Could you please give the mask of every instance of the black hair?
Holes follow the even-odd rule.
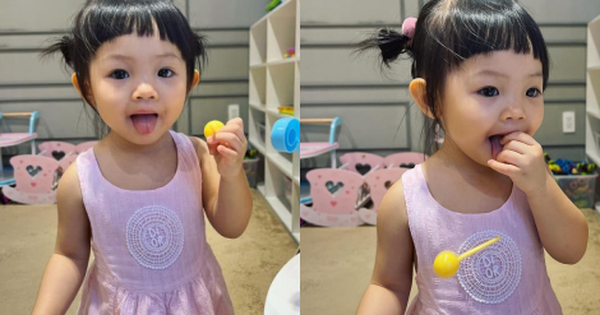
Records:
[[[135,33],[139,36],[153,36],[155,31],[159,32],[160,39],[168,41],[175,45],[180,51],[183,59],[186,63],[188,94],[191,89],[194,76],[194,71],[197,65],[200,72],[207,59],[204,38],[193,31],[185,17],[175,5],[172,0],[87,0],[83,7],[77,14],[68,33],[57,39],[55,43],[43,50],[42,57],[60,51],[66,64],[76,73],[82,96],[87,104],[92,104],[88,98],[89,92],[89,67],[99,47],[104,43],[124,35]],[[98,128],[98,133],[103,134],[106,126]]]
[[[541,61],[543,74],[543,89],[545,90],[549,75],[549,58],[545,42],[538,26],[526,10],[513,0],[431,0],[423,6],[417,19],[414,35],[410,38],[388,28],[380,30],[377,34],[359,43],[358,52],[377,47],[381,52],[382,65],[389,67],[402,53],[406,53],[412,60],[411,72],[412,78],[425,78],[429,110],[434,116],[433,120],[425,119],[424,132],[426,133],[425,150],[431,150],[436,133],[436,126],[444,127],[438,115],[447,75],[460,66],[462,62],[473,56],[490,54],[495,51],[511,50],[519,54],[533,53],[534,58]]]

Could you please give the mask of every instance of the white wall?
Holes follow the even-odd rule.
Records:
[[[302,48],[301,83],[302,117],[312,117],[341,116],[344,121],[339,139],[341,144],[341,151],[370,151],[384,155],[391,152],[414,150],[423,152],[421,134],[421,114],[413,103],[407,89],[410,80],[409,61],[397,62],[391,71],[380,72],[375,55],[352,55],[358,41],[383,26],[389,26],[399,29],[403,18],[410,16],[418,16],[418,8],[426,1],[414,0],[380,0],[376,2],[357,0],[331,0],[325,2],[314,0],[303,0],[301,18],[301,44]],[[539,24],[547,43],[552,63],[548,88],[545,94],[546,108],[544,123],[536,135],[537,139],[551,156],[584,160],[586,24],[600,13],[600,0],[575,1],[549,0],[520,1],[528,9]],[[566,110],[576,111],[576,134],[563,134],[561,129],[562,113]],[[305,141],[324,141],[327,137],[323,130],[303,126],[302,132]],[[327,166],[326,158],[304,163],[302,167]],[[408,109],[411,119],[399,119]]]
[[[55,0],[51,1],[33,0],[0,0],[0,112],[39,110],[42,114],[38,130],[41,140],[59,139],[77,142],[95,137],[94,130],[83,109],[83,105],[70,83],[70,74],[63,68],[58,55],[46,60],[40,60],[39,54],[49,39],[59,37],[70,25],[71,19],[84,2],[83,0]],[[249,26],[266,14],[264,8],[269,0],[176,0],[176,4],[187,16],[193,28],[208,38],[209,63],[203,74],[202,82],[193,92],[188,106],[177,123],[177,130],[200,136],[205,123],[213,119],[227,120],[227,104],[239,104],[241,117],[247,119],[248,87],[248,36]]]

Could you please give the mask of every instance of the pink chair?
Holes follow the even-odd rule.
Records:
[[[414,168],[415,165],[423,163],[429,157],[423,153],[413,152],[400,152],[402,153],[397,153],[389,155],[385,157],[383,163],[386,168],[396,167],[409,168]]]
[[[51,158],[53,158],[59,162],[60,167],[59,172],[62,174],[75,160],[77,156],[76,149],[75,145],[66,142],[56,141],[48,141],[40,144],[39,147],[40,153],[38,154]]]
[[[364,177],[367,174],[376,170],[384,167],[384,158],[378,155],[362,152],[352,152],[350,153],[346,153],[339,157],[343,165],[340,167],[357,173]],[[359,196],[355,208],[358,209],[366,204],[370,199],[370,194],[369,187],[365,182],[359,190]]]
[[[364,183],[363,177],[354,172],[346,170],[325,168],[312,170],[307,173],[307,178],[310,183],[313,206],[309,207],[303,204],[300,205],[300,217],[304,220],[310,223],[323,226],[336,227],[340,227],[357,226],[363,223],[359,217],[355,207],[358,190]]]
[[[352,152],[350,153],[346,153],[340,156],[340,160],[343,165],[339,168],[344,168],[351,171],[358,173],[363,176],[369,172],[375,170],[384,166],[384,158],[378,155],[362,152]]]
[[[16,187],[6,186],[2,186],[2,191],[7,198],[20,203],[29,204],[52,204],[56,202],[56,194],[54,189],[55,177],[56,172],[60,166],[58,161],[54,158],[40,155],[18,155],[9,160],[14,169],[14,175],[16,183]]]
[[[329,124],[329,142],[308,142],[300,143],[300,159],[312,158],[326,153],[330,153],[331,167],[333,168],[337,168],[336,163],[336,149],[340,146],[336,139],[337,139],[337,130],[343,121],[340,117],[333,118],[305,118],[300,120],[300,124]]]
[[[300,120],[301,125],[304,124],[318,125],[327,124],[329,125],[329,142],[300,142],[300,160],[316,157],[323,154],[329,153],[330,159],[330,167],[335,169],[337,166],[337,159],[336,150],[339,146],[339,142],[337,140],[338,129],[341,128],[342,119],[339,117],[332,118],[305,118]],[[304,204],[311,203],[312,201],[311,197],[307,195],[300,195],[300,203]],[[306,183],[301,183],[302,185]]]
[[[358,213],[361,220],[370,225],[376,225],[377,221],[377,212],[380,204],[384,196],[388,190],[396,181],[400,180],[401,176],[409,169],[405,168],[391,168],[389,169],[379,169],[369,173],[364,178],[369,187],[370,193],[370,197],[373,203],[373,207],[371,209],[361,208]]]
[[[36,155],[20,155],[13,157],[10,161],[14,169],[14,175],[16,183],[16,187],[4,186],[2,190],[6,197],[17,202],[27,204],[44,204],[56,202],[56,189],[60,178],[64,172],[76,159],[78,154],[94,146],[98,141],[90,141],[82,143],[76,146],[70,143],[55,141],[47,141],[39,145],[40,154]]]
[[[30,142],[31,150],[31,154],[36,154],[36,149],[35,140],[38,135],[36,131],[38,122],[40,115],[38,111],[31,112],[18,112],[8,113],[0,112],[0,186],[10,185],[14,185],[15,181],[12,170],[6,170],[3,168],[2,157],[2,152],[1,148],[6,147],[15,146],[26,142]],[[24,118],[29,120],[29,125],[28,132],[13,132],[11,126],[7,123],[9,119],[14,119],[12,118],[20,119]]]

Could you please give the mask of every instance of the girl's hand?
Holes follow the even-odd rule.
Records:
[[[496,159],[492,159],[488,160],[488,165],[494,170],[511,178],[514,184],[526,194],[528,195],[545,186],[547,180],[550,175],[548,168],[543,156],[543,150],[540,144],[529,135],[521,131],[517,131],[505,136],[500,140],[500,144],[503,145],[502,151],[497,155]]]
[[[209,148],[210,154],[214,156],[217,164],[217,169],[222,178],[226,179],[235,178],[241,171],[243,174],[243,161],[247,147],[247,140],[244,134],[244,128],[242,118],[234,118],[226,123],[226,125],[220,129],[212,136],[207,139],[207,143]]]

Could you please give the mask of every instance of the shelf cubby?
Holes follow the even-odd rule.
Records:
[[[270,108],[276,109],[280,106],[294,106],[295,86],[296,81],[295,74],[296,69],[295,64],[290,63],[288,64],[281,64],[267,67],[267,107]]]
[[[284,59],[284,55],[289,48],[296,48],[296,39],[297,33],[296,29],[297,19],[297,10],[295,1],[289,5],[283,5],[275,9],[268,17],[267,38],[267,62],[277,61]]]
[[[587,65],[588,69],[596,68],[600,68],[600,16],[593,20],[588,24],[587,37],[587,46],[588,50],[587,59]]]
[[[280,153],[272,147],[270,136],[273,125],[279,119],[290,116],[279,113],[279,106],[294,106],[294,117],[299,118],[299,95],[300,91],[299,68],[299,0],[289,0],[281,4],[252,26],[250,30],[249,104],[249,142],[263,155],[264,163],[264,183],[258,185],[257,189],[264,197],[297,243],[300,239],[299,220],[299,197],[300,193],[299,178],[299,157],[297,153]],[[294,57],[289,58],[283,57],[289,47],[295,47],[296,51]]]
[[[259,21],[251,28],[250,35],[250,66],[262,64],[266,62],[267,58],[267,20],[268,19],[264,18]]]
[[[249,88],[249,102],[254,105],[261,106],[265,106],[266,102],[266,67],[255,67],[250,69]]]
[[[266,154],[266,149],[265,151],[267,141],[266,140],[266,118],[264,113],[251,107],[249,110],[249,122],[248,126],[249,132],[249,137],[251,144],[264,154]]]

